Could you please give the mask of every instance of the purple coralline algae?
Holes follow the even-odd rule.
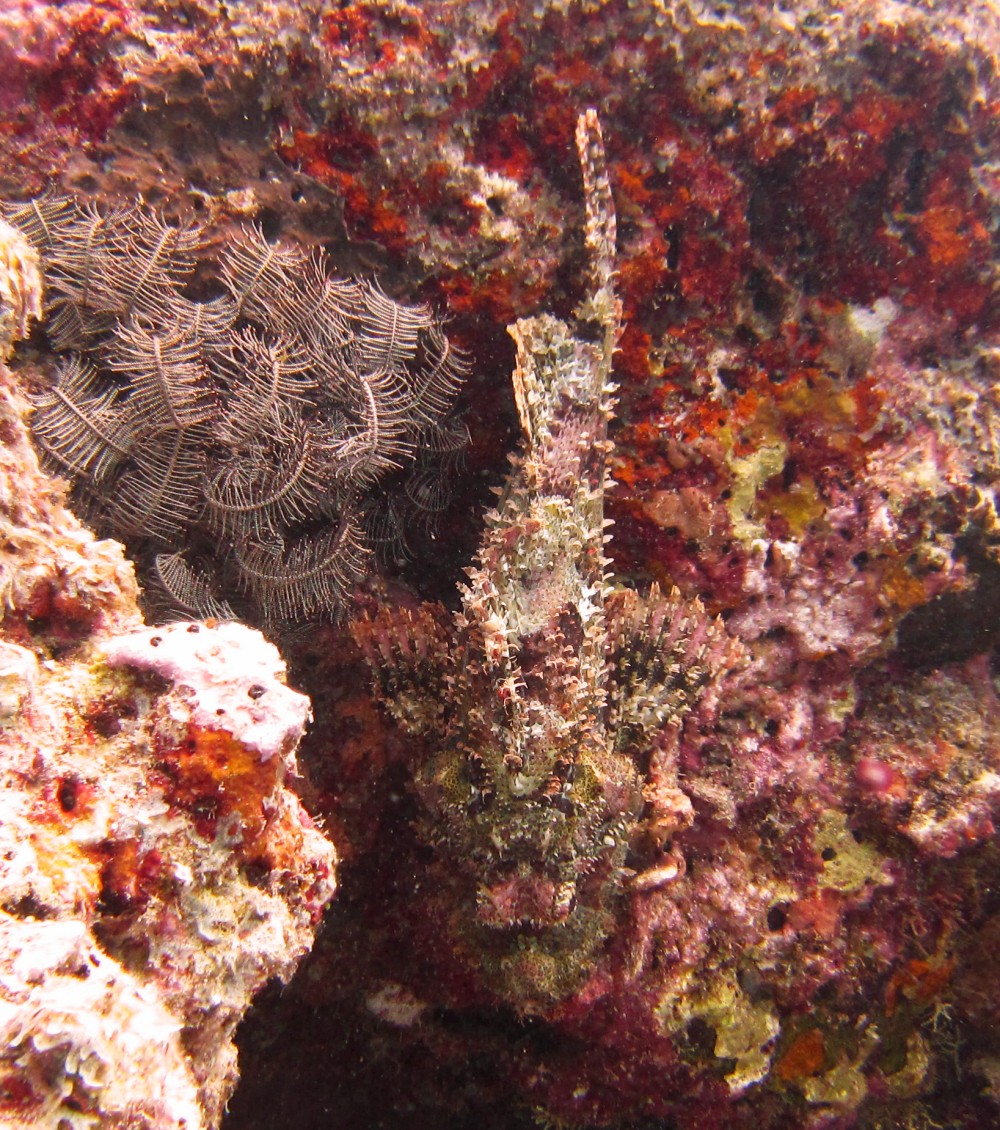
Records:
[[[999,190],[1000,26],[994,4],[803,0],[788,4],[639,0],[184,4],[8,4],[0,16],[0,198],[25,199],[50,187],[113,207],[141,195],[171,222],[204,222],[220,247],[251,220],[272,238],[326,251],[345,273],[378,276],[393,299],[449,310],[448,332],[468,355],[469,474],[427,555],[359,597],[354,629],[307,628],[285,647],[317,718],[299,753],[305,798],[339,848],[341,889],[317,946],[284,993],[265,992],[239,1036],[244,1072],[227,1120],[231,1130],[359,1125],[800,1130],[972,1129],[1000,1121],[998,822],[1000,815],[997,648],[1000,611],[1000,420],[996,250]],[[244,876],[249,903],[269,893],[315,915],[329,890],[305,861],[283,869],[260,844],[274,829],[257,801],[287,768],[208,725],[192,751],[177,737],[193,701],[172,679],[213,678],[206,648],[151,666],[123,556],[56,513],[52,486],[4,495],[13,528],[0,550],[10,660],[11,742],[35,751],[34,717],[82,718],[101,767],[132,734],[144,734],[147,784],[215,864]],[[159,985],[172,922],[187,936],[177,866],[120,846],[95,862],[98,902],[31,950],[62,1003],[76,956],[94,953],[93,1001],[120,966],[121,1038],[140,1028],[191,1074],[170,1093],[218,1113],[192,1013]],[[64,772],[44,758],[84,757],[81,741],[42,747],[32,819],[51,831],[51,876],[73,851],[116,773],[73,766],[75,818],[59,807]],[[618,235],[606,286],[594,278],[594,215],[609,215],[603,191],[580,192],[573,129],[586,106],[598,106]],[[21,245],[0,256],[0,325],[19,327],[38,307]],[[36,389],[50,366],[43,333],[35,333],[10,363]],[[12,1009],[30,1010],[41,991],[24,961],[5,983]],[[66,1077],[8,1071],[5,1102],[57,1101],[21,1080]],[[11,902],[33,932],[70,919]],[[9,423],[5,461],[25,466],[24,433]],[[551,373],[575,374],[572,393],[543,403]],[[135,632],[123,667],[98,642]],[[487,483],[503,492],[481,528]]]

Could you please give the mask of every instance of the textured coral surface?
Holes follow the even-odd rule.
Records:
[[[80,2],[6,5],[0,18],[0,195],[14,199],[57,185],[118,203],[140,192],[182,217],[206,213],[219,233],[252,217],[271,235],[327,249],[344,273],[377,273],[394,299],[448,304],[453,334],[475,361],[466,396],[472,440],[468,474],[436,540],[395,578],[389,601],[396,610],[440,599],[454,612],[480,537],[487,486],[503,484],[518,429],[508,324],[548,313],[563,321],[585,294],[583,208],[572,138],[579,111],[599,107],[618,222],[617,288],[624,312],[613,377],[620,387],[610,440],[613,584],[646,598],[653,583],[721,619],[748,658],[738,677],[716,680],[671,736],[669,779],[636,755],[645,808],[626,806],[636,826],[600,930],[566,959],[583,964],[545,997],[494,975],[474,918],[475,880],[465,863],[426,833],[437,744],[394,724],[373,703],[366,669],[344,634],[324,627],[289,643],[293,682],[309,691],[317,718],[302,754],[313,811],[321,813],[346,862],[320,944],[288,990],[266,992],[240,1039],[247,1068],[228,1120],[236,1127],[481,1126],[972,1128],[1000,1122],[996,953],[1000,742],[995,649],[1000,611],[997,244],[1000,23],[992,3],[799,0],[790,4],[639,0],[472,0],[468,3]],[[16,596],[10,642],[59,650],[116,610],[114,587],[89,586],[79,562],[11,570],[16,550],[0,548],[4,582]],[[215,753],[168,756],[170,798],[218,833],[245,796],[198,807]],[[556,905],[494,882],[521,924]],[[31,379],[32,349],[24,346],[15,364]]]
[[[236,624],[142,628],[133,573],[117,543],[96,540],[65,507],[63,489],[40,471],[26,428],[27,403],[6,367],[0,369],[0,423],[4,441],[0,481],[0,911],[0,1121],[6,1127],[194,1130],[217,1125],[238,1076],[233,1034],[254,993],[269,979],[287,980],[311,944],[323,907],[333,893],[335,854],[284,782],[296,769],[295,751],[309,715],[309,699],[286,686],[279,652],[256,632]]]

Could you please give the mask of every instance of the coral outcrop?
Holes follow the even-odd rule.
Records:
[[[30,320],[41,317],[42,285],[38,254],[21,233],[6,223],[0,222],[0,340],[3,350],[0,360],[6,359],[13,342],[27,336]]]
[[[40,471],[26,431],[27,402],[6,367],[0,370],[0,423],[4,438],[0,483],[2,607],[0,611],[0,1121],[8,1127],[195,1129],[216,1127],[238,1077],[233,1032],[256,991],[272,978],[287,980],[306,951],[335,885],[335,851],[310,820],[287,784],[309,713],[309,699],[286,686],[280,654],[256,632],[237,624],[196,624],[144,629],[137,611],[134,575],[117,543],[97,541],[65,507],[63,489]]]

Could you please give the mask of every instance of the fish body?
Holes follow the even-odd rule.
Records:
[[[589,110],[578,121],[577,144],[583,173],[589,279],[573,325],[543,313],[510,326],[517,352],[513,383],[524,438],[461,590],[461,608],[453,614],[426,604],[415,613],[386,609],[354,627],[384,705],[402,727],[427,739],[431,751],[415,773],[414,787],[423,804],[423,835],[460,876],[462,946],[495,991],[525,1012],[566,996],[584,981],[614,925],[627,876],[626,857],[648,808],[649,774],[662,732],[675,730],[728,647],[728,636],[697,602],[653,591],[646,597],[614,585],[605,551],[610,422],[615,404],[612,364],[622,313],[614,288],[615,216],[597,115]],[[691,804],[675,789],[671,806],[685,816]]]

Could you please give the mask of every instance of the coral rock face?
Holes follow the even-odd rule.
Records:
[[[143,629],[135,605],[134,579],[115,544],[95,541],[61,505],[58,488],[40,472],[24,431],[25,403],[0,367],[2,425],[8,440],[0,468],[0,569],[5,599],[0,619],[0,1121],[6,1128],[200,1130],[217,1125],[238,1076],[233,1034],[254,993],[270,978],[288,979],[310,946],[324,905],[335,891],[335,854],[284,782],[296,770],[295,751],[309,715],[309,700],[285,686],[281,656],[259,633],[236,624],[189,624]]]
[[[242,1085],[231,1103],[230,1130],[353,1130],[360,1126],[592,1127],[691,1130],[973,1130],[1000,1125],[1000,879],[996,846],[1000,806],[1000,327],[996,251],[1000,220],[1000,7],[985,0],[918,0],[405,2],[78,0],[0,5],[0,197],[21,201],[51,188],[113,215],[141,195],[174,232],[201,226],[209,239],[174,297],[233,299],[234,253],[326,255],[351,277],[378,275],[401,305],[450,309],[456,342],[469,350],[470,469],[432,566],[411,565],[410,614],[383,611],[358,631],[388,710],[378,714],[363,666],[330,625],[297,636],[296,657],[319,721],[300,756],[318,807],[351,862],[343,894],[309,966],[286,992],[267,994],[241,1036]],[[203,632],[170,670],[110,665],[105,641],[138,630],[132,573],[116,543],[93,541],[30,466],[6,393],[0,401],[0,714],[5,756],[23,739],[26,761],[6,794],[35,797],[30,829],[10,820],[8,913],[68,992],[60,948],[40,935],[78,913],[90,952],[134,979],[166,1001],[200,954],[258,953],[257,917],[276,886],[311,909],[310,864],[271,866],[296,824],[273,819],[284,755],[247,748],[235,703],[253,707],[246,681],[217,703],[197,649],[222,636]],[[283,461],[229,458],[261,444],[228,413],[225,446],[202,445],[203,423],[175,429],[217,474],[196,492],[214,509],[184,508],[200,539],[168,538],[207,581],[205,555],[240,576],[227,539],[249,533],[243,557],[264,587],[240,595],[284,620],[295,590],[275,584],[264,517],[298,542],[300,495],[282,494],[241,518],[240,493],[292,465],[300,433],[258,438]],[[614,451],[603,453],[608,311],[572,309],[583,264],[572,130],[583,105],[600,105],[617,216]],[[28,1077],[58,1080],[50,1103],[3,1070],[1,1122],[118,1117],[119,1098],[58,1075],[61,1035]],[[139,342],[112,329],[131,297],[81,349],[98,373],[86,396],[163,408],[121,364]],[[197,1054],[168,1095],[198,1090],[220,1030],[191,1016],[226,1017],[194,993],[171,1010],[183,1027],[147,1045]],[[60,424],[47,369],[42,336],[72,300],[65,260],[49,267],[48,321],[17,362],[43,400],[35,424]],[[198,350],[227,388],[282,312],[280,285],[222,355]],[[516,322],[524,448],[481,543],[479,482],[504,480],[517,426],[506,327]],[[0,335],[20,333],[13,312],[30,274],[20,251],[7,255]],[[55,717],[83,719],[72,741],[44,737],[54,680],[73,682]],[[131,1121],[168,1121],[146,1102],[145,1055],[134,1060]],[[103,838],[89,793],[136,818]],[[732,671],[710,649],[733,647],[696,599],[738,640],[751,665]],[[108,761],[112,742],[135,772],[129,806]],[[4,974],[13,1009],[34,1009],[35,990]],[[357,438],[371,433],[358,396],[341,404]],[[214,926],[218,893],[248,915]],[[286,372],[277,399],[304,392],[304,374]],[[184,568],[168,557],[166,587],[183,592]],[[129,637],[135,658],[159,654],[146,634]],[[434,483],[417,476],[418,501],[434,501]],[[601,506],[615,536],[599,547]],[[464,594],[452,581],[472,561]]]
[[[7,915],[0,916],[0,949],[4,954],[0,1035],[5,1049],[3,1069],[14,1070],[4,1078],[4,1126],[95,1126],[98,1109],[103,1126],[174,1126],[193,1128],[204,1125],[197,1089],[180,1041],[180,1025],[158,999],[96,946],[83,923],[71,921],[20,921]]]
[[[0,221],[0,356],[7,356],[11,342],[27,336],[29,320],[41,316],[42,285],[38,254],[16,229]]]
[[[462,608],[449,624],[439,609],[425,607],[414,616],[386,611],[355,629],[391,712],[411,732],[428,734],[435,751],[418,773],[416,788],[426,807],[428,838],[464,870],[468,887],[463,938],[495,989],[520,1009],[560,998],[578,986],[610,928],[626,850],[637,833],[645,799],[643,769],[655,761],[662,734],[677,726],[713,675],[735,659],[735,646],[698,603],[653,591],[645,598],[609,585],[604,554],[607,429],[614,393],[610,375],[620,310],[612,285],[615,221],[596,114],[581,117],[577,133],[587,206],[586,243],[591,262],[589,294],[578,310],[576,329],[548,315],[519,321],[511,330],[517,346],[515,393],[526,441],[462,589]],[[691,805],[661,780],[662,838],[687,817]]]
[[[204,630],[195,624],[176,624],[111,639],[102,649],[111,666],[154,672],[177,687],[179,692],[190,700],[191,723],[204,730],[217,729],[225,731],[247,749],[256,752],[263,763],[276,756],[289,759],[310,715],[307,697],[291,690],[281,680],[285,666],[276,648],[255,633],[235,623],[225,623]]]

